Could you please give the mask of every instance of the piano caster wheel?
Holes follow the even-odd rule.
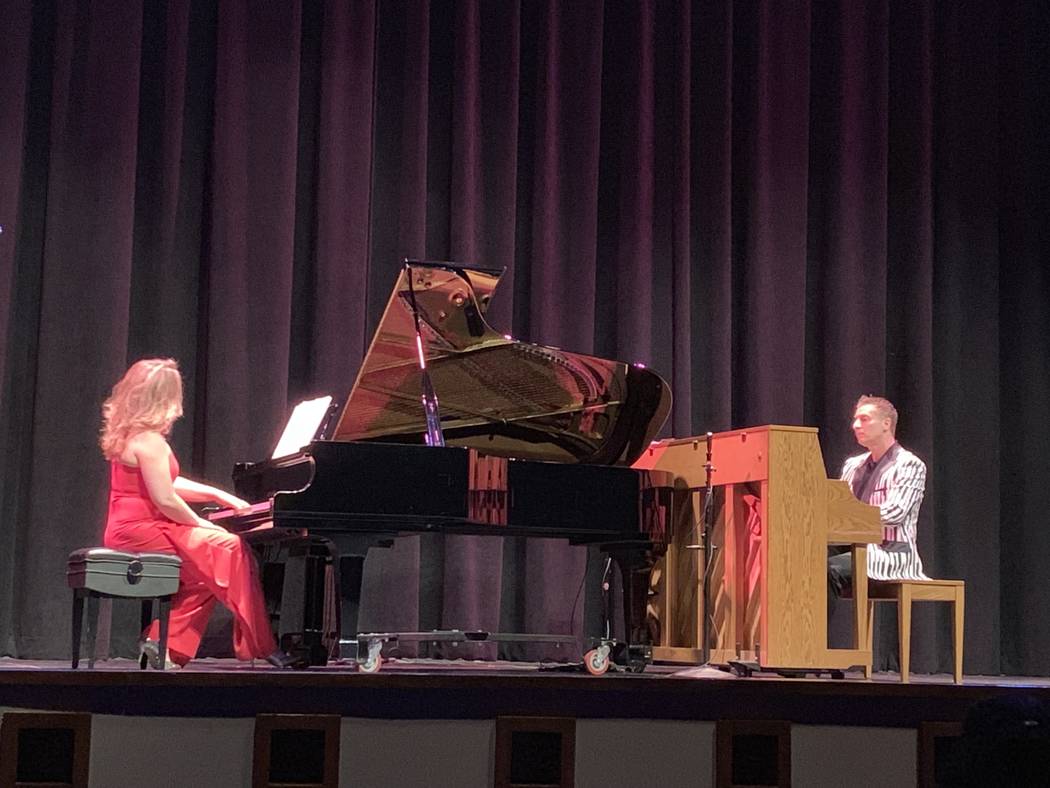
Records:
[[[374,658],[371,657],[365,661],[358,663],[358,671],[365,673],[374,674],[380,671],[382,664],[382,658],[378,656]]]
[[[373,674],[379,672],[382,665],[382,650],[383,640],[376,638],[368,639],[367,646],[367,656],[358,662],[358,670],[365,673]]]
[[[584,665],[586,669],[591,675],[598,676],[605,674],[610,667],[609,652],[608,646],[602,646],[588,651],[584,656]]]

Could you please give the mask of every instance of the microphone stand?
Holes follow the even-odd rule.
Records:
[[[419,315],[414,291],[412,267],[406,260],[404,267],[409,287],[409,299],[413,315],[416,338],[417,354],[421,377],[421,396],[426,422],[426,434],[425,439],[427,445],[443,447],[445,443],[440,422],[440,412],[438,399],[428,372],[423,345]]]
[[[713,433],[709,431],[706,435],[705,488],[703,508],[700,520],[701,532],[699,543],[687,545],[687,549],[704,551],[704,565],[701,580],[701,597],[703,608],[703,616],[701,638],[701,649],[702,665],[707,665],[710,661],[710,635],[711,613],[709,606],[709,586],[710,576],[714,566],[714,560],[719,548],[712,543],[714,526],[713,487],[713,473],[715,469],[712,462],[713,442]]]

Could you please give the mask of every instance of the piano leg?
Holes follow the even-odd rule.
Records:
[[[369,550],[374,547],[390,548],[395,541],[387,535],[362,533],[358,534],[332,534],[333,556],[338,556],[334,564],[337,573],[336,586],[338,593],[338,659],[357,660],[359,626],[359,615],[364,565]]]
[[[651,573],[655,562],[655,557],[651,544],[635,545],[602,545],[602,550],[611,556],[618,566],[622,581],[626,655],[614,654],[615,660],[633,672],[641,672],[652,660],[652,642],[647,620],[647,607]]]
[[[299,656],[302,662],[309,665],[325,665],[328,659],[327,630],[325,619],[326,570],[332,561],[330,546],[322,539],[292,546],[285,560],[278,627],[278,643],[287,653]]]
[[[276,633],[279,644],[287,653],[297,656],[303,665],[325,665],[333,652],[338,658],[356,659],[359,612],[364,561],[370,547],[390,547],[394,540],[377,534],[346,535],[336,534],[331,537],[313,536],[282,541],[279,545],[264,541],[257,544],[268,602],[276,613]]]
[[[340,626],[340,638],[339,657],[343,659],[357,659],[357,642],[359,612],[365,555],[341,555],[339,561],[339,582],[340,612],[339,616]]]

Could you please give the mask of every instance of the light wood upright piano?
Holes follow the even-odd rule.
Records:
[[[667,553],[654,575],[649,614],[655,640],[654,659],[699,664],[704,615],[710,610],[711,664],[739,662],[776,670],[841,670],[862,665],[870,676],[871,652],[863,647],[867,612],[866,545],[883,540],[878,508],[856,501],[845,482],[827,478],[816,428],[769,425],[714,434],[712,455],[715,522],[712,544],[716,546],[707,606],[702,598],[703,552],[695,547],[701,540],[703,502],[706,484],[706,436],[654,442],[635,464],[636,468],[672,471],[676,476],[673,538]],[[827,640],[827,547],[835,544],[852,546],[856,592],[853,649],[830,649]]]

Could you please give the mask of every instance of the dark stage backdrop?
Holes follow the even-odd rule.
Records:
[[[5,0],[0,42],[0,652],[27,658],[68,654],[67,551],[100,540],[108,471],[96,447],[100,403],[130,361],[146,355],[176,356],[188,380],[186,416],[172,437],[186,473],[227,484],[233,461],[265,457],[293,402],[309,395],[347,392],[403,257],[449,259],[508,269],[490,322],[524,340],[648,364],[668,378],[676,398],[668,436],[773,422],[819,426],[830,474],[852,450],[848,416],[859,393],[886,393],[901,409],[900,439],[930,465],[919,545],[932,575],[967,580],[967,672],[1050,675],[1050,467],[1050,366],[1048,24],[1046,5],[891,0],[635,2],[179,2]],[[365,627],[469,627],[564,631],[594,617],[573,609],[587,554],[559,543],[412,538],[370,558],[364,601]],[[950,639],[946,615],[919,615],[915,667],[947,671]]]

